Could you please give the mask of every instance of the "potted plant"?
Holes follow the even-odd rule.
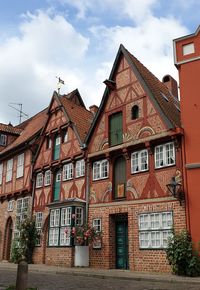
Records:
[[[101,233],[94,228],[87,225],[82,225],[84,226],[78,226],[72,227],[70,234],[70,236],[74,239],[75,249],[75,255],[74,266],[84,267],[88,267],[89,265],[89,245],[93,243],[95,241],[100,239],[101,237]],[[66,229],[65,233],[68,234],[68,229]]]

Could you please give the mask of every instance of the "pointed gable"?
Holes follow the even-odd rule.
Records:
[[[95,130],[98,131],[98,126],[100,125],[103,111],[108,110],[114,110],[124,104],[130,102],[129,109],[126,110],[126,116],[131,113],[131,101],[134,105],[135,100],[137,100],[136,102],[142,102],[142,100],[138,101],[139,98],[147,96],[146,105],[143,103],[146,107],[146,111],[148,116],[158,113],[157,117],[151,118],[150,116],[148,120],[150,122],[148,132],[155,132],[150,126],[155,126],[161,131],[181,126],[180,119],[179,101],[171,93],[166,86],[160,81],[122,45],[120,45],[112,70],[110,75],[109,80],[115,83],[116,87],[112,90],[106,87],[99,109],[88,134],[86,141],[87,143],[91,139]],[[138,130],[142,129],[142,123],[138,125],[137,131]],[[102,135],[101,141],[102,143],[104,139]]]

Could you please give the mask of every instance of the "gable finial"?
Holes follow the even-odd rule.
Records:
[[[57,87],[57,91],[59,95],[60,93],[61,86],[65,84],[63,80],[59,77],[56,76],[56,77],[58,80]]]

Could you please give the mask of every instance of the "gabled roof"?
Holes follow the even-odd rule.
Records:
[[[161,82],[136,58],[121,44],[118,51],[109,79],[110,80],[114,80],[115,73],[121,56],[124,55],[125,58],[143,87],[144,91],[146,91],[152,102],[158,111],[162,119],[168,128],[181,127],[180,116],[180,111],[176,108],[179,107],[179,102],[176,97],[173,96],[164,83]],[[99,109],[95,117],[92,125],[86,138],[86,142],[87,144],[93,132],[96,125],[98,119],[105,105],[110,90],[106,87]],[[167,98],[163,97],[164,94]]]
[[[60,96],[59,99],[69,119],[75,126],[82,143],[84,143],[85,138],[88,133],[88,132],[93,120],[93,114],[84,107],[75,103],[66,96],[64,95],[65,96]]]
[[[63,97],[65,97],[70,100],[77,104],[78,105],[80,105],[85,108],[85,105],[81,96],[78,90],[79,89],[76,89],[66,95],[63,95]]]
[[[24,145],[31,140],[39,133],[43,126],[47,117],[47,109],[44,109],[44,110],[40,112],[34,116],[24,122],[23,126],[21,126],[25,128],[22,130],[21,128],[21,133],[19,137],[16,138],[14,142],[13,142],[3,150],[0,153],[0,158],[4,157],[4,154],[15,152],[14,150],[20,146],[22,146]]]
[[[23,130],[18,127],[20,126],[13,126],[10,124],[6,124],[0,123],[0,132],[8,133],[10,134],[19,135],[21,132]]]
[[[149,91],[150,95],[156,102],[161,110],[161,114],[164,119],[165,119],[165,123],[167,122],[169,126],[167,127],[176,127],[176,126],[180,127],[181,123],[180,122],[180,112],[177,108],[177,98],[172,95],[172,94],[166,86],[166,85],[159,80],[136,58],[127,50],[124,48],[122,48],[126,51],[132,62],[132,66],[134,66],[139,74],[139,79],[142,78],[144,87],[147,87],[147,91]],[[163,95],[167,97],[168,101],[167,102]]]

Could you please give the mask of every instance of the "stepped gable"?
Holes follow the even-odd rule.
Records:
[[[76,126],[77,130],[82,142],[84,142],[84,140],[88,132],[92,122],[93,118],[93,114],[84,107],[82,105],[78,105],[71,100],[70,97],[71,92],[70,94],[62,96],[59,99],[67,114],[71,122]]]
[[[40,112],[24,122],[21,126],[23,128],[24,126],[24,129],[18,129],[21,133],[19,137],[13,142],[3,150],[1,151],[0,156],[1,158],[4,153],[7,153],[17,147],[30,140],[41,130],[44,125],[47,118],[47,109],[44,109],[44,110]],[[20,126],[19,124],[18,128]]]
[[[180,107],[179,102],[176,97],[173,96],[164,83],[163,83],[152,74],[143,64],[126,49],[123,46],[123,48],[127,53],[131,60],[133,64],[142,78],[144,82],[152,93],[156,101],[160,107],[165,116],[168,118],[173,125],[179,127],[181,126],[180,115]]]
[[[16,135],[20,135],[20,134],[22,131],[21,127],[20,129],[19,126],[14,126],[10,124],[6,124],[0,123],[0,132],[4,132]]]

